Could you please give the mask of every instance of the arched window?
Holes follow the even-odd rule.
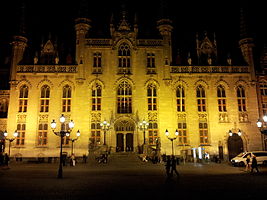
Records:
[[[130,68],[131,64],[130,59],[131,54],[129,45],[127,43],[123,43],[119,46],[118,53],[118,64],[119,70],[118,68],[118,73],[122,73],[129,74],[131,73]]]
[[[90,139],[91,143],[95,146],[98,145],[100,145],[101,137],[101,127],[99,122],[92,122],[91,125],[91,135]]]
[[[148,128],[148,134],[149,144],[152,145],[156,144],[158,137],[158,124],[155,122],[150,122]]]
[[[17,130],[18,136],[16,138],[16,145],[19,146],[23,146],[25,143],[25,136],[26,128],[26,124],[22,123],[18,123],[20,124],[17,124]]]
[[[8,108],[8,100],[4,98],[2,99],[0,99],[0,118],[7,118]]]
[[[41,90],[40,105],[40,112],[49,112],[49,105],[50,91],[50,87],[47,85],[43,85],[45,86],[42,86]]]
[[[101,109],[101,104],[102,90],[101,86],[98,84],[97,84],[93,87],[92,92],[92,111],[100,111]]]
[[[38,128],[38,132],[37,145],[40,146],[46,146],[47,144],[48,128],[48,124],[46,123],[40,123]]]
[[[71,100],[72,94],[71,87],[69,85],[65,85],[63,88],[62,103],[62,112],[70,112],[71,110]]]
[[[150,111],[156,111],[157,109],[157,89],[155,85],[153,84],[149,84],[151,85],[148,85],[147,89],[147,93],[148,109]]]
[[[207,122],[199,122],[199,129],[200,139],[200,143],[201,145],[205,145],[209,144],[208,131],[208,126]]]
[[[24,85],[20,87],[19,100],[19,112],[27,112],[28,100],[28,87],[25,85]]]
[[[185,112],[185,95],[184,88],[182,86],[178,86],[176,90],[176,95],[177,111],[180,112]]]
[[[200,85],[199,85],[196,90],[197,104],[199,113],[200,112],[206,112],[206,98],[205,89]]]
[[[224,87],[221,85],[220,84],[217,88],[217,94],[218,108],[219,112],[225,112],[227,111],[226,106],[226,95]]]
[[[178,141],[179,145],[184,145],[188,143],[187,136],[187,127],[185,122],[178,122],[178,133],[179,133],[178,137]]]
[[[132,90],[131,86],[128,82],[124,80],[119,85],[117,89],[117,113],[132,113]]]
[[[246,110],[246,98],[245,91],[244,87],[240,86],[238,86],[236,91],[237,93],[238,109],[239,112],[245,112]]]

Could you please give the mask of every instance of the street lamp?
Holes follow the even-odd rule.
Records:
[[[56,125],[56,123],[54,119],[52,120],[51,125],[52,130],[54,134],[60,137],[60,159],[58,173],[58,178],[63,178],[63,171],[62,166],[63,162],[62,155],[62,149],[63,139],[65,136],[69,136],[71,132],[74,127],[74,122],[71,120],[68,125],[69,130],[66,130],[65,123],[65,118],[63,114],[62,114],[59,120],[60,120],[61,126],[61,130],[57,132],[55,131]]]
[[[265,114],[262,118],[262,120],[260,119],[258,119],[257,124],[256,122],[258,128],[259,128],[260,133],[261,131],[262,146],[262,148],[265,150],[266,149],[265,142],[266,139],[262,139],[264,138],[262,137],[266,138],[265,137],[267,134],[267,117]]]
[[[166,128],[165,134],[167,137],[172,143],[172,155],[174,155],[174,151],[173,142],[177,137],[179,134],[178,130],[176,128],[175,135],[174,137],[169,137],[170,134],[169,133],[167,129]]]
[[[236,130],[231,131],[233,130],[229,130],[228,134],[229,132],[229,136],[233,136],[233,133],[237,132],[238,136],[241,136],[242,134],[241,130],[239,128],[236,132]]]
[[[149,123],[144,120],[143,121],[139,123],[139,126],[140,130],[144,130],[143,131],[144,144],[143,142],[144,146],[146,142],[145,134],[145,131],[148,129]]]
[[[76,138],[68,138],[68,140],[72,142],[71,151],[71,155],[75,152],[73,151],[74,149],[74,142],[77,141],[80,135],[80,131],[78,130],[76,134]],[[69,136],[69,133],[67,133],[66,136]]]
[[[4,133],[4,141],[7,140],[9,141],[9,149],[8,154],[10,158],[10,151],[11,143],[15,140],[18,135],[18,133],[16,129],[15,132],[13,134],[14,137],[12,138],[7,138],[8,134],[6,130]]]
[[[102,128],[104,132],[104,145],[106,145],[106,130],[107,132],[110,128],[110,123],[109,123],[105,120],[101,123],[100,124],[100,125]]]

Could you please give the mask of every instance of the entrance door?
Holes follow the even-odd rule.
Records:
[[[229,160],[236,156],[240,153],[243,152],[243,143],[242,139],[238,134],[234,133],[233,134],[233,135],[228,138],[228,148],[229,156]]]
[[[116,150],[117,152],[124,151],[124,135],[122,133],[118,133],[117,136],[117,141]]]
[[[133,134],[131,133],[127,133],[126,136],[126,151],[133,151]]]

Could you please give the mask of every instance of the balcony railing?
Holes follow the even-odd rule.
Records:
[[[18,65],[17,68],[17,73],[77,73],[77,66],[75,65]]]

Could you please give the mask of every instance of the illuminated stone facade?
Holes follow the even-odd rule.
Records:
[[[59,125],[59,117],[63,114],[67,117],[67,121],[71,119],[76,123],[70,138],[74,137],[76,131],[80,129],[81,135],[75,143],[75,155],[80,156],[88,153],[89,149],[102,145],[104,140],[104,132],[101,128],[100,123],[106,120],[111,124],[110,129],[106,131],[106,142],[112,152],[121,151],[131,151],[138,152],[144,141],[143,130],[139,129],[139,122],[145,120],[149,122],[148,128],[145,132],[146,143],[151,147],[159,146],[161,154],[172,154],[171,142],[165,135],[166,128],[170,133],[170,137],[174,136],[175,130],[179,132],[178,138],[174,141],[174,154],[181,155],[185,151],[188,159],[194,155],[192,149],[200,147],[211,155],[219,155],[225,159],[240,151],[261,149],[261,140],[256,123],[259,116],[253,59],[251,43],[249,39],[241,40],[240,46],[247,65],[237,66],[233,65],[229,57],[225,66],[214,64],[217,56],[217,46],[215,38],[211,41],[206,33],[197,37],[197,56],[206,65],[193,63],[189,55],[186,65],[173,65],[172,50],[172,22],[168,19],[157,20],[157,26],[161,39],[143,39],[138,37],[138,25],[135,21],[132,25],[126,19],[126,14],[122,13],[121,21],[116,24],[111,19],[110,28],[111,37],[100,39],[90,38],[91,21],[86,18],[79,18],[75,20],[76,40],[76,65],[71,62],[62,64],[54,43],[50,39],[43,45],[40,53],[33,58],[31,66],[20,62],[23,58],[23,53],[27,45],[27,39],[22,36],[15,37],[12,44],[13,50],[11,84],[7,124],[8,134],[18,130],[19,136],[12,144],[12,156],[33,157],[57,157],[59,153],[59,137],[53,134],[50,124],[54,118]],[[64,141],[64,152],[71,153],[71,141]],[[230,137],[235,137],[242,142],[237,144]],[[229,136],[229,129],[233,132],[233,136]],[[239,129],[242,136],[237,135]]]

